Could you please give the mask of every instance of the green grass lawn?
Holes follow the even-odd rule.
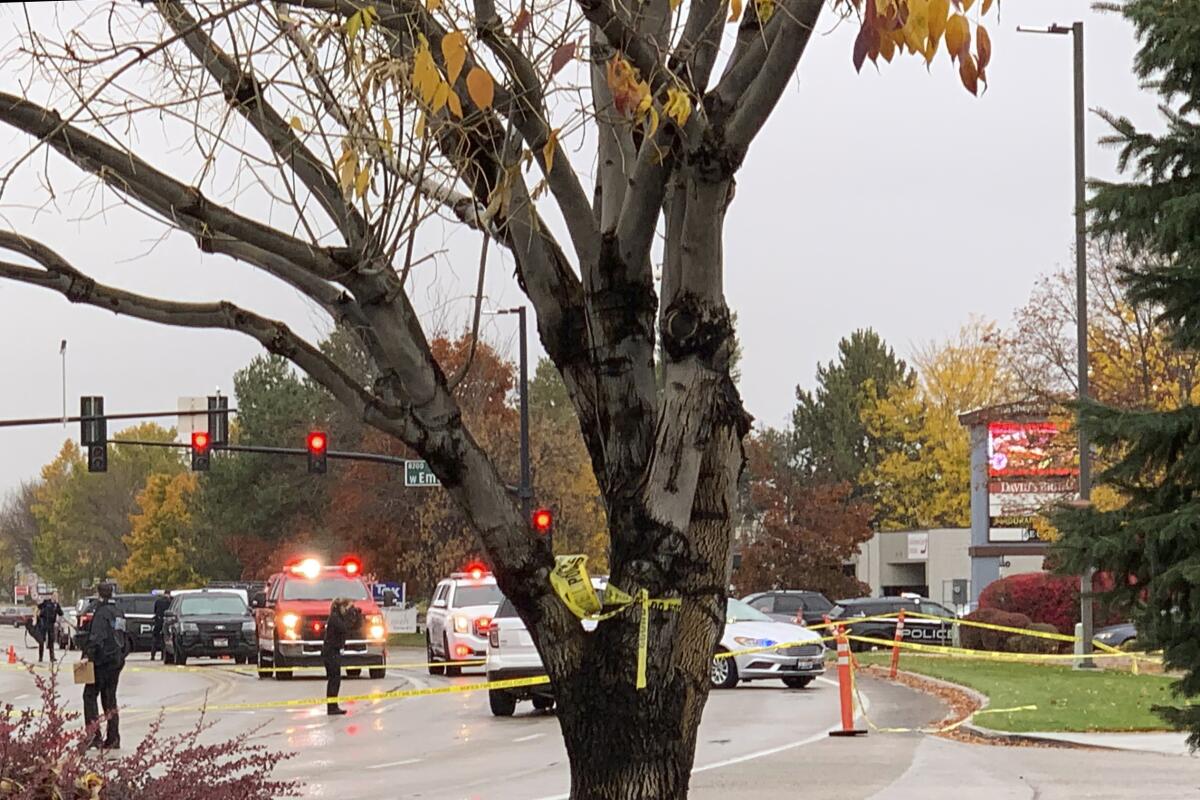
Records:
[[[388,645],[402,647],[424,647],[425,643],[424,634],[420,633],[392,633],[388,635]]]
[[[923,656],[904,653],[901,657],[901,669],[969,687],[989,696],[989,707],[996,709],[1036,705],[1037,711],[981,714],[975,720],[980,726],[1010,732],[1047,731],[1137,731],[1170,730],[1163,720],[1151,710],[1151,706],[1173,704],[1171,678],[1158,675],[1141,675],[1112,671],[1080,672],[1069,667]],[[862,663],[888,664],[891,660],[888,653],[859,654]]]

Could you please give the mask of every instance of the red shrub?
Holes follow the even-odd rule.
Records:
[[[1025,573],[1006,577],[989,584],[981,593],[979,603],[981,609],[996,609],[1025,615],[1034,622],[1052,624],[1060,633],[1073,634],[1075,625],[1080,619],[1079,577],[1043,573]],[[1121,621],[1119,615],[1106,615],[1101,605],[1096,603],[1096,627]],[[1097,591],[1104,591],[1112,586],[1107,575],[1097,575],[1094,584]]]
[[[255,731],[217,742],[199,740],[212,726],[201,717],[192,729],[173,735],[161,731],[161,717],[151,725],[147,736],[117,757],[101,755],[99,751],[83,749],[96,729],[78,725],[79,714],[65,711],[57,690],[56,673],[47,678],[32,672],[42,697],[42,709],[16,711],[11,704],[0,703],[0,796],[6,800],[45,800],[49,798],[76,798],[95,800],[262,800],[299,795],[299,785],[270,779],[274,767],[290,754],[276,753],[250,740]]]

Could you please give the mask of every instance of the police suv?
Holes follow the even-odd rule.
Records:
[[[426,643],[429,674],[458,675],[464,665],[456,662],[475,662],[487,657],[489,631],[498,606],[504,598],[493,576],[481,564],[471,564],[464,571],[455,573],[439,582],[426,615]]]
[[[952,644],[954,624],[957,614],[949,608],[927,598],[908,594],[896,597],[840,599],[829,614],[831,620],[845,622],[849,634],[889,641],[895,639],[896,619],[871,620],[856,622],[856,618],[867,618],[885,615],[896,615],[902,608],[906,613],[917,612],[924,615],[944,618],[939,620],[906,616],[903,639],[922,644],[946,646]],[[851,639],[851,648],[857,650],[868,649],[871,645]]]

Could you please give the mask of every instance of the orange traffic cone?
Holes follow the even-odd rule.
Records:
[[[900,655],[900,645],[902,644],[905,627],[904,609],[900,609],[894,636],[894,645],[892,650],[889,674],[890,679],[895,680],[897,677]]]
[[[16,651],[14,646],[10,644],[7,654],[7,663],[11,665],[18,663]]]
[[[854,713],[850,646],[843,626],[837,626],[837,650],[838,678],[840,694],[841,718],[842,726],[840,730],[832,730],[828,735],[847,737],[867,734],[866,729],[854,729]]]

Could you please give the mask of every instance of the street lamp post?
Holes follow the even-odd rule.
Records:
[[[522,514],[528,525],[532,517],[532,495],[530,453],[528,394],[527,307],[522,305],[512,308],[495,311],[494,314],[517,314],[519,322],[519,386],[520,420],[520,482],[518,490]]]
[[[1054,24],[1046,28],[1036,29],[1017,27],[1020,32],[1073,35],[1074,113],[1074,164],[1077,336],[1077,394],[1081,409],[1089,394],[1088,347],[1088,306],[1087,302],[1085,157],[1084,42],[1083,22],[1077,21],[1070,26]],[[1091,657],[1094,626],[1092,593],[1094,569],[1088,567],[1080,578],[1082,641],[1082,658],[1076,663],[1079,669],[1094,669],[1095,664]],[[1090,449],[1086,433],[1081,418],[1077,420],[1079,460],[1079,500],[1085,505],[1090,501],[1091,481]]]

